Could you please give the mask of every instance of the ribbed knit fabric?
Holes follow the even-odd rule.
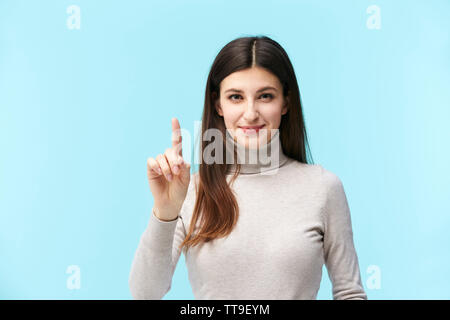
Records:
[[[350,211],[342,183],[338,176],[317,164],[305,164],[286,156],[283,152],[277,132],[267,145],[255,150],[246,150],[253,154],[267,147],[272,159],[279,158],[275,165],[266,166],[259,163],[241,164],[241,173],[232,186],[237,198],[240,212],[237,224],[228,237],[216,239],[199,247],[193,247],[184,253],[190,282],[195,299],[316,299],[322,276],[322,268],[325,263],[332,286],[333,299],[367,299],[361,280],[358,260],[354,245]],[[132,264],[129,279],[130,290],[134,299],[162,299],[171,288],[172,277],[181,253],[178,247],[187,234],[195,202],[196,192],[194,179],[198,179],[198,172],[192,175],[187,195],[177,219],[169,222],[160,220],[152,213],[147,226],[140,239]]]

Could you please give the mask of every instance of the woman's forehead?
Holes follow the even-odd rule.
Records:
[[[252,68],[234,72],[222,80],[221,85],[221,90],[226,91],[231,89],[235,89],[243,91],[256,91],[265,87],[273,87],[278,90],[281,86],[281,85],[277,77],[268,71],[261,68]]]

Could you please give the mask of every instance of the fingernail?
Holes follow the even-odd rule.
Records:
[[[160,168],[157,168],[158,173],[161,174],[162,174],[162,172]]]
[[[177,174],[179,171],[179,169],[177,165],[175,166],[174,166],[173,170],[175,171],[173,172]]]
[[[167,177],[170,182],[172,180],[172,176],[170,173]]]

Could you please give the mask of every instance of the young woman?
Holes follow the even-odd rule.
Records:
[[[132,265],[129,280],[130,291],[135,299],[161,299],[170,290],[174,271],[183,250],[195,299],[316,299],[322,276],[322,267],[325,262],[333,288],[333,299],[367,299],[361,281],[357,255],[355,251],[349,208],[342,183],[338,176],[319,165],[308,163],[306,149],[308,144],[297,81],[292,65],[285,51],[276,41],[264,36],[238,38],[227,44],[219,53],[212,66],[207,80],[205,102],[202,118],[201,162],[197,173],[190,175],[190,164],[182,159],[180,124],[176,118],[172,119],[173,138],[171,148],[147,162],[149,184],[154,200],[154,206],[147,227],[140,240]],[[218,148],[206,159],[208,144],[205,137],[208,130],[220,133],[218,141],[225,142],[222,149]],[[271,161],[262,161],[262,155],[268,155]]]

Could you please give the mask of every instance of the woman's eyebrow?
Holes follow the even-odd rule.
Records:
[[[265,90],[272,89],[276,91],[278,90],[274,87],[270,86],[266,86],[262,88],[258,90],[257,89],[257,93]],[[243,92],[243,91],[238,89],[232,88],[227,90],[223,93],[229,92],[227,91],[239,92]]]

